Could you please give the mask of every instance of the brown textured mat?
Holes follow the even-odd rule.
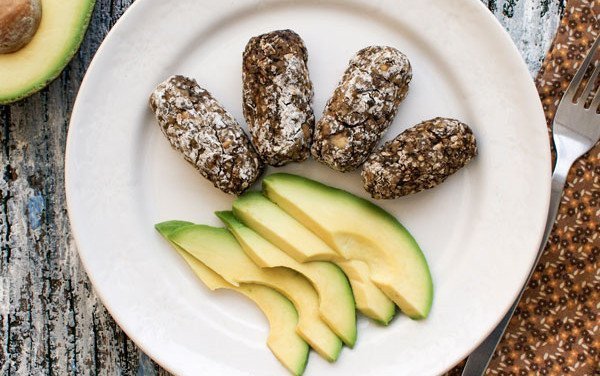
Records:
[[[600,375],[600,271],[598,263],[600,256],[600,144],[597,144],[591,151],[577,161],[570,171],[556,222],[548,244],[488,369],[485,375]],[[557,105],[574,74],[600,31],[600,0],[569,0],[555,40],[536,79],[536,83],[549,126],[552,122]],[[464,362],[450,371],[447,375],[460,375]]]

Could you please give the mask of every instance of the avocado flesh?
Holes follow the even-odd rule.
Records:
[[[180,251],[180,253],[198,277],[212,290],[222,288],[237,291],[253,301],[265,315],[269,323],[270,329],[266,344],[278,360],[294,375],[301,375],[304,371],[308,360],[309,348],[308,344],[297,334],[296,329],[298,322],[298,314],[292,303],[282,295],[269,287],[253,284],[242,284],[237,287],[230,284],[185,251]],[[215,282],[217,277],[219,281]]]
[[[318,248],[320,260],[333,262],[341,268],[348,278],[352,288],[357,309],[366,316],[384,324],[388,324],[395,314],[395,304],[371,280],[369,267],[361,260],[345,260],[312,232],[297,221],[275,204],[258,192],[247,192],[233,202],[233,213],[241,222],[287,254],[300,262],[310,261],[314,254],[310,251]]]
[[[225,211],[215,213],[225,224],[238,241],[244,251],[256,264],[262,268],[285,267],[297,271],[310,281],[319,296],[319,310],[322,318],[347,346],[351,347],[355,344],[357,335],[356,324],[356,309],[351,288],[345,275],[340,268],[329,262],[323,262],[319,261],[303,263],[299,263],[284,252],[243,224],[235,217],[231,211]]]
[[[419,246],[411,235],[392,215],[369,201],[349,193],[297,175],[278,173],[266,177],[263,181],[263,191],[267,197],[312,231],[329,245],[346,258],[362,260],[368,264],[373,282],[391,299],[396,303],[405,314],[414,319],[426,318],[432,305],[433,285],[427,262]]]
[[[217,228],[204,225],[183,226],[169,235],[170,241],[190,254],[236,287],[243,283],[252,283],[270,287],[278,291],[290,300],[297,309],[299,318],[296,329],[298,334],[325,359],[331,362],[335,361],[341,352],[342,342],[321,318],[319,311],[319,297],[309,281],[296,272],[285,268],[260,269],[244,252],[232,234],[224,228]]]
[[[267,340],[267,345],[278,360],[294,375],[301,375],[306,367],[309,351],[308,344],[295,332],[298,321],[298,314],[292,303],[286,298],[269,287],[253,284],[242,284],[236,287],[232,285],[188,253],[174,244],[172,244],[175,250],[179,253],[199,279],[211,290],[227,289],[239,292],[255,302],[268,319],[270,328]],[[169,234],[181,227],[192,224],[188,222],[172,221],[173,223],[165,222],[156,226],[157,230],[168,240]]]
[[[384,294],[373,282],[370,277],[370,271],[368,265],[362,261],[358,260],[335,261],[335,263],[344,271],[350,282],[356,304],[357,310],[366,316],[384,325],[388,325],[395,315],[396,311],[396,304]]]
[[[260,192],[254,192],[250,191],[245,193],[236,199],[233,204],[233,213],[238,218],[246,225],[261,235],[266,232],[270,233],[269,241],[286,252],[292,257],[300,262],[344,259],[338,253],[321,240],[316,237],[306,237],[302,239],[308,243],[300,244],[297,241],[297,231],[311,232],[299,224],[299,222],[291,216],[280,216],[280,209],[275,205],[271,205]],[[277,218],[276,222],[272,218]]]
[[[30,42],[18,51],[0,55],[0,104],[6,104],[23,98],[41,89],[58,76],[76,52],[83,38],[95,4],[95,0],[64,1],[58,0],[42,0],[42,15],[38,29]]]

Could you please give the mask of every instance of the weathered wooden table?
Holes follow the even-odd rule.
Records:
[[[91,23],[81,49],[59,78],[41,92],[27,99],[8,106],[0,106],[0,163],[3,169],[0,186],[0,375],[81,374],[102,374],[106,375],[129,374],[152,375],[165,373],[137,348],[120,329],[99,301],[79,261],[68,223],[64,189],[64,151],[70,113],[82,78],[96,50],[109,30],[133,0],[97,0]],[[532,76],[536,73],[555,32],[563,5],[563,0],[491,0],[483,1],[510,33],[528,65]]]

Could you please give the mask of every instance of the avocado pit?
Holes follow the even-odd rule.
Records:
[[[15,52],[19,50],[31,41],[39,26],[42,12],[41,0],[0,0],[0,53],[5,54]]]

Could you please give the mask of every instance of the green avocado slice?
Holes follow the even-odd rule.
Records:
[[[296,332],[298,321],[298,314],[292,303],[286,298],[271,288],[254,284],[241,284],[237,287],[232,285],[184,250],[172,244],[175,249],[187,263],[196,275],[210,290],[227,289],[239,292],[255,302],[268,319],[270,328],[267,345],[278,360],[294,375],[301,375],[304,371],[307,363],[309,351],[308,345]],[[156,225],[157,229],[167,240],[171,233],[182,227],[193,224],[189,222],[171,221]]]
[[[266,177],[263,181],[263,191],[268,198],[326,242],[330,246],[346,258],[362,260],[368,264],[373,282],[391,299],[396,303],[405,314],[414,319],[426,318],[431,308],[433,293],[433,283],[427,262],[423,253],[413,237],[391,214],[367,200],[349,193],[297,175],[278,173]]]
[[[56,0],[42,0],[42,15],[38,29],[30,42],[18,51],[6,54],[0,54],[0,104],[7,104],[23,98],[41,89],[58,76],[77,51],[84,36],[95,4],[95,0],[64,1]]]
[[[330,327],[342,340],[348,347],[353,347],[356,341],[357,334],[356,323],[356,309],[351,288],[345,275],[340,268],[329,262],[323,262],[319,261],[303,263],[299,263],[284,252],[252,230],[244,225],[235,217],[231,211],[222,211],[215,213],[225,224],[238,241],[248,256],[259,266],[263,268],[284,267],[297,271],[309,280],[319,295],[319,309],[321,316]]]
[[[299,318],[296,330],[301,337],[326,360],[333,362],[338,358],[342,347],[342,342],[339,338],[320,317],[319,308],[319,299],[317,293],[309,281],[297,272],[284,268],[261,269],[246,255],[234,237],[227,229],[201,225],[183,226],[171,232],[168,238],[172,243],[186,251],[224,279],[235,286],[239,286],[244,283],[252,283],[270,287],[278,291],[290,300],[297,309]]]
[[[319,249],[318,259],[333,262],[341,268],[348,278],[351,285],[357,309],[366,316],[386,325],[388,324],[395,314],[395,304],[371,281],[369,267],[365,262],[358,260],[345,260],[312,232],[259,192],[247,192],[233,202],[233,213],[240,221],[287,254],[300,262],[312,259],[314,254],[312,250]]]

